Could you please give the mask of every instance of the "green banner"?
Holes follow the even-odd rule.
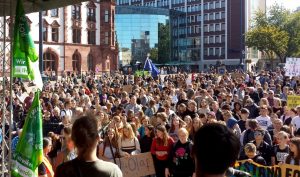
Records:
[[[13,155],[12,164],[12,176],[17,177],[32,177],[37,176],[37,168],[39,164],[41,164],[43,157],[43,147],[42,124],[42,115],[40,103],[40,91],[36,91],[34,99],[32,105],[27,115],[21,136],[17,145],[16,151]]]
[[[38,56],[35,50],[34,44],[29,33],[30,31],[26,16],[25,15],[24,8],[21,0],[18,0],[16,10],[16,15],[14,29],[13,53],[13,68],[12,66],[13,73],[13,77],[26,78],[33,80],[35,76],[34,75],[34,71],[32,66],[32,62],[37,62],[38,60]]]
[[[245,160],[246,161],[238,161],[235,166],[235,170],[236,169],[247,172],[251,174],[251,177],[300,177],[300,167],[297,165],[292,165],[286,164],[271,166],[263,166],[258,164],[254,162]]]

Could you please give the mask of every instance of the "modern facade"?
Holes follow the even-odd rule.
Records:
[[[173,61],[180,61],[185,59],[186,49],[186,33],[184,32],[186,27],[186,14],[182,12],[166,9],[150,7],[124,6],[118,6],[116,9],[116,18],[115,22],[118,45],[120,49],[120,62],[122,66],[130,64],[134,64],[137,62],[143,63],[149,54],[154,63],[165,63]],[[184,42],[182,46],[178,46],[180,42]],[[179,31],[182,35],[177,35]]]
[[[200,69],[206,69],[211,65],[215,65],[219,61],[229,66],[243,64],[247,57],[256,56],[252,53],[258,53],[258,51],[247,50],[245,46],[244,35],[249,28],[249,23],[255,11],[259,9],[265,10],[266,6],[266,0],[117,0],[117,6],[141,6],[154,7],[177,10],[186,14],[186,22],[187,24],[185,30],[187,36],[186,41],[186,52],[185,61],[193,67],[197,67]]]
[[[92,1],[84,2],[80,4],[49,10],[43,12],[43,71],[47,74],[61,75],[64,72],[72,73],[73,72],[79,73],[93,71],[97,73],[114,71],[118,69],[118,50],[115,41],[114,16],[115,10],[115,5],[114,1],[108,0],[102,0],[99,4]],[[27,19],[31,29],[31,34],[35,44],[38,53],[39,47],[39,13],[32,13],[27,15]],[[10,18],[7,20],[10,25],[11,20]]]

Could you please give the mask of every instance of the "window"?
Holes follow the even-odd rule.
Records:
[[[210,43],[209,42],[208,36],[205,36],[204,39],[204,43],[206,44]]]
[[[218,35],[216,36],[215,37],[215,43],[220,43],[221,41],[220,40],[220,36]]]
[[[212,2],[210,2],[209,7],[209,9],[214,9],[214,3]]]
[[[218,48],[215,48],[215,55],[218,56],[220,55],[220,48],[216,47]]]
[[[87,34],[88,38],[88,44],[96,44],[96,31],[94,30],[88,30],[88,36]]]
[[[221,24],[215,24],[215,31],[220,31],[221,30],[220,25]]]
[[[225,12],[221,12],[221,18],[224,19],[225,17]]]
[[[214,36],[209,36],[209,42],[210,44],[214,43]]]
[[[209,56],[213,56],[214,54],[214,48],[209,48]]]
[[[204,32],[208,32],[208,25],[204,25]]]
[[[72,18],[77,20],[81,19],[81,6],[79,5],[73,5],[72,8]]]
[[[72,35],[73,39],[73,43],[81,43],[81,28],[74,28],[73,31],[73,37]]]
[[[95,14],[96,9],[94,8],[88,8],[87,13],[87,21],[96,22],[96,12]]]
[[[59,40],[59,28],[57,27],[52,27],[52,41],[54,42],[58,42]]]
[[[221,38],[221,42],[224,43],[225,41],[225,35],[222,35]]]
[[[73,71],[81,71],[80,60],[80,54],[76,53],[74,53],[72,57],[72,65]]]
[[[88,67],[88,71],[93,71],[94,69],[93,57],[92,54],[89,54],[87,58]]]
[[[43,41],[47,42],[48,40],[48,27],[47,26],[43,26]]]
[[[225,0],[221,1],[221,6],[222,8],[225,7],[225,1],[223,1]]]
[[[221,55],[225,55],[225,48],[221,48]]]
[[[215,4],[215,8],[220,8],[221,3],[218,1],[216,1]]]
[[[215,14],[215,19],[222,19],[220,17],[220,13],[218,12],[216,13]]]
[[[55,55],[51,52],[48,51],[44,53],[43,56],[43,71],[56,71],[56,59]]]
[[[50,12],[52,13],[50,13],[52,18],[53,17],[58,17],[58,8],[54,9],[50,9],[52,10]]]
[[[214,20],[214,13],[210,13],[209,18],[209,20]]]
[[[208,49],[206,47],[204,50],[204,55],[207,56],[208,54]]]
[[[214,26],[214,24],[210,24],[209,29],[210,33],[211,32],[215,31]]]
[[[191,22],[195,22],[195,16],[193,15],[189,17],[191,17]]]
[[[204,3],[204,10],[207,10],[208,8],[208,3]]]
[[[109,14],[108,10],[105,10],[105,14],[104,19],[105,17],[105,22],[108,22],[109,20]]]
[[[201,19],[201,15],[198,15],[197,18],[197,22],[199,22],[203,19]]]
[[[107,46],[109,41],[108,38],[108,32],[105,32],[105,43]]]
[[[221,30],[225,30],[225,23],[222,23],[221,26]]]
[[[207,14],[204,15],[204,19],[206,22],[209,18],[209,15]]]

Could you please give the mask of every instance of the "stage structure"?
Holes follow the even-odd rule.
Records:
[[[13,33],[13,31],[8,31],[9,29],[13,30],[13,27],[9,27],[9,25],[14,25],[9,20],[12,15],[14,18],[17,0],[0,0],[0,84],[0,103],[1,117],[0,126],[1,130],[0,135],[0,177],[11,177],[10,171],[11,159],[12,155],[10,149],[11,145],[13,117],[12,116],[13,112],[11,94],[12,96],[12,87],[11,66],[10,64],[12,60],[12,47],[13,35],[8,35]],[[40,12],[52,9],[81,3],[87,0],[23,0],[24,7],[25,13]],[[4,98],[10,95],[9,100]],[[39,29],[40,31],[43,29]],[[95,1],[98,2],[99,0]]]

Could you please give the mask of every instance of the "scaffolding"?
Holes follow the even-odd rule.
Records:
[[[10,70],[11,44],[11,37],[10,40],[7,34],[8,29],[13,29],[8,27],[8,19],[6,15],[8,10],[6,8],[2,8],[1,10],[3,14],[1,14],[0,21],[0,56],[1,88],[1,94],[0,92],[1,101],[0,105],[1,109],[1,119],[0,126],[1,130],[0,157],[1,162],[0,163],[1,170],[0,171],[0,176],[2,177],[6,176],[10,176],[10,171],[11,153],[11,138],[12,138],[11,134],[12,128],[11,130],[12,124],[12,104],[11,97],[8,99],[12,92],[10,88],[11,87],[12,77],[10,77]],[[3,0],[4,4],[10,3],[8,0]],[[13,33],[8,33],[9,35]],[[10,13],[11,15],[11,10]]]

